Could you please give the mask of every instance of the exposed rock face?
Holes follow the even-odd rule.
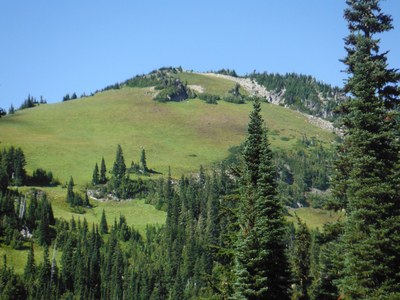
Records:
[[[206,75],[227,79],[237,83],[247,91],[251,96],[255,96],[267,99],[271,103],[276,105],[280,105],[284,104],[284,97],[285,90],[280,91],[282,92],[277,93],[273,91],[269,91],[263,86],[257,83],[254,79],[248,78],[240,78],[221,74],[209,73],[202,73]],[[341,135],[340,130],[334,127],[333,123],[319,117],[303,113],[302,114],[307,117],[310,123],[320,128],[334,132],[339,135]],[[314,104],[309,103],[310,107]],[[283,106],[287,107],[286,105]]]
[[[252,96],[256,96],[261,97],[266,99],[270,102],[274,104],[278,104],[282,103],[283,99],[284,92],[276,93],[272,91],[269,91],[264,87],[258,84],[255,80],[248,78],[242,78],[225,75],[221,74],[209,73],[203,73],[206,75],[222,78],[233,81],[237,83],[242,87]]]

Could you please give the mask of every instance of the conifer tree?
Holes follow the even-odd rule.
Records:
[[[10,108],[9,109],[8,114],[10,114],[10,115],[15,113],[15,109],[13,105],[11,104]]]
[[[283,208],[276,195],[275,169],[272,163],[272,153],[269,147],[266,128],[263,127],[263,120],[260,113],[261,109],[260,102],[256,99],[250,118],[247,137],[243,154],[244,162],[244,168],[242,177],[241,206],[241,220],[239,220],[241,228],[238,238],[236,253],[236,270],[235,297],[239,299],[289,299],[289,270],[285,242],[286,226],[283,217]]]
[[[118,145],[116,154],[116,158],[113,167],[113,175],[119,180],[120,180],[125,176],[126,168],[122,149],[120,145]]]
[[[140,161],[143,172],[145,175],[148,171],[148,169],[146,159],[145,149],[143,148],[142,148]]]
[[[61,279],[64,291],[65,290],[73,291],[73,277],[75,265],[74,267],[73,262],[73,252],[74,254],[73,244],[74,242],[71,236],[69,237],[68,237],[64,245],[61,258],[61,266],[62,264],[61,273]]]
[[[308,287],[310,284],[310,257],[311,239],[311,235],[309,230],[306,224],[300,220],[300,219],[296,214],[297,223],[298,225],[295,233],[294,242],[294,248],[292,260],[293,264],[293,270],[296,287],[294,293],[296,299],[303,300],[309,299],[308,291]]]
[[[393,28],[391,16],[383,13],[378,0],[348,0],[344,16],[347,21],[350,33],[345,40],[347,55],[343,61],[347,66],[348,77],[345,88],[352,98],[342,106],[345,135],[341,158],[341,162],[345,161],[348,165],[345,169],[350,171],[336,186],[346,197],[348,202],[347,209],[348,216],[343,239],[344,255],[343,277],[340,282],[340,290],[347,299],[380,299],[384,297],[394,299],[400,298],[400,225],[400,156],[400,131],[398,119],[398,110],[393,109],[399,102],[400,91],[398,87],[400,75],[396,70],[388,68],[386,52],[380,52],[379,39],[375,36]]]
[[[100,171],[99,183],[103,184],[107,182],[106,173],[106,167],[104,157],[103,157],[101,162]]]
[[[105,210],[103,209],[101,218],[100,223],[100,234],[103,234],[108,233],[108,228],[105,212]]]
[[[74,182],[72,177],[70,177],[70,179],[68,183],[67,190],[67,194],[66,201],[71,204],[69,205],[74,205],[75,195],[74,190],[73,192]]]
[[[87,207],[91,207],[89,200],[88,193],[87,189],[85,192],[83,203],[83,206]]]
[[[96,162],[94,169],[92,179],[92,183],[93,185],[97,185],[98,184],[100,179],[99,176],[99,170],[98,165]]]
[[[43,299],[49,298],[50,292],[51,269],[51,266],[49,258],[49,250],[47,245],[44,246],[43,257],[43,262],[39,265],[38,272],[38,291],[40,295]]]
[[[47,206],[42,204],[40,207],[40,218],[38,227],[35,231],[36,236],[37,234],[38,243],[41,245],[49,245],[51,241],[50,225],[49,218],[47,212]]]
[[[24,271],[24,277],[27,282],[32,282],[35,276],[36,268],[36,267],[34,259],[34,253],[33,242],[31,242],[30,247],[28,254],[27,262]]]

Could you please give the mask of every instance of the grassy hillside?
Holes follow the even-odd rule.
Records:
[[[207,104],[198,99],[181,102],[158,103],[152,100],[154,93],[153,88],[125,88],[106,91],[87,98],[60,103],[43,105],[30,109],[23,110],[0,119],[0,148],[13,145],[22,148],[27,158],[27,171],[31,174],[33,170],[39,167],[49,170],[64,184],[72,175],[79,191],[91,179],[94,166],[104,156],[109,171],[113,166],[117,144],[121,144],[127,165],[132,161],[138,162],[142,146],[146,151],[148,167],[165,174],[170,166],[174,177],[178,178],[183,173],[196,172],[201,164],[206,166],[224,159],[228,154],[228,149],[241,143],[245,138],[249,113],[253,107],[251,103],[240,105],[221,101],[216,105]],[[165,224],[166,214],[141,200],[114,202],[102,202],[90,201],[95,206],[82,215],[74,214],[65,200],[66,188],[44,188],[51,200],[55,217],[70,220],[73,215],[76,220],[86,218],[89,223],[99,223],[103,208],[111,225],[121,214],[125,216],[128,224],[143,232],[147,224]],[[315,137],[327,144],[333,142],[334,134],[315,127],[302,115],[279,106],[262,103],[262,114],[270,130],[270,141],[274,149],[290,149],[305,134],[309,137]],[[205,92],[224,96],[235,84],[229,80],[193,73],[180,73],[179,78],[191,85],[201,86]],[[320,227],[324,223],[338,218],[338,215],[327,215],[327,213],[306,208],[296,211],[300,218],[305,219],[311,228]],[[9,262],[18,273],[22,272],[26,262],[27,249],[18,251],[5,246],[0,248],[0,255],[7,254]],[[37,261],[41,261],[43,249],[37,246],[35,252]]]
[[[127,88],[112,90],[87,98],[67,102],[44,105],[30,109],[19,111],[0,120],[0,148],[12,145],[21,147],[26,155],[28,173],[39,167],[52,171],[63,183],[73,176],[76,183],[82,185],[90,181],[94,165],[104,156],[109,170],[112,166],[117,144],[121,144],[127,164],[139,160],[141,147],[146,149],[148,166],[165,174],[170,165],[175,178],[184,173],[196,171],[200,164],[211,164],[222,159],[227,155],[229,147],[239,144],[244,140],[251,104],[238,105],[220,101],[218,105],[209,105],[198,99],[176,103],[158,103],[152,100],[153,92],[151,88]],[[275,105],[263,104],[262,108],[264,117],[270,130],[272,147],[284,149],[293,146],[298,138],[305,134],[310,137],[314,136],[328,143],[333,140],[333,135],[310,124],[305,117],[297,113]],[[184,73],[179,75],[190,84],[200,85],[208,92],[222,95],[234,85],[230,81],[198,74]]]

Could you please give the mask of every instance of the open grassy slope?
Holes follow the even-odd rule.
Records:
[[[72,175],[79,190],[90,181],[95,163],[99,163],[104,155],[108,170],[112,168],[117,144],[121,144],[127,165],[132,161],[139,162],[141,147],[145,148],[149,167],[165,174],[170,166],[174,177],[178,178],[183,173],[196,172],[201,164],[206,166],[219,161],[227,156],[229,147],[239,145],[245,138],[249,113],[252,108],[252,104],[237,105],[220,101],[218,105],[207,104],[198,99],[177,103],[159,103],[152,100],[154,92],[151,88],[124,88],[100,93],[92,97],[61,103],[43,105],[31,109],[23,110],[0,119],[0,149],[12,145],[22,148],[27,158],[27,171],[31,174],[34,169],[40,167],[52,172],[62,182],[66,182]],[[110,225],[121,214],[125,216],[128,224],[143,232],[147,224],[165,224],[166,214],[141,200],[114,202],[96,202],[91,200],[94,207],[82,215],[74,214],[65,200],[66,188],[45,188],[52,203],[55,217],[70,220],[73,215],[76,220],[86,218],[89,224],[99,222],[104,208]],[[293,147],[302,136],[315,137],[328,144],[334,140],[334,134],[315,127],[302,115],[282,107],[264,103],[262,107],[262,114],[270,130],[270,141],[274,149],[287,149]],[[178,76],[189,84],[201,86],[206,93],[225,95],[235,84],[229,80],[193,73],[182,73]],[[338,215],[305,208],[296,211],[300,218],[304,219],[311,228],[321,227],[323,223],[337,219]],[[27,250],[17,251],[2,245],[0,249],[0,255],[7,254],[8,260],[18,273],[22,273],[26,262]],[[35,247],[35,260],[41,262],[43,249]]]
[[[229,147],[240,144],[244,140],[248,119],[248,115],[252,107],[251,103],[240,105],[220,101],[218,105],[211,105],[197,99],[176,103],[158,103],[152,100],[153,91],[148,88],[124,88],[101,93],[92,97],[61,103],[43,105],[30,109],[19,111],[0,120],[0,148],[12,145],[21,147],[26,155],[28,172],[40,167],[50,170],[64,183],[72,175],[75,182],[82,185],[90,181],[94,165],[104,156],[108,169],[112,168],[117,144],[122,144],[126,163],[139,160],[141,147],[146,149],[148,166],[165,174],[171,165],[173,176],[178,177],[183,173],[196,171],[200,164],[207,165],[222,159],[228,154]],[[270,131],[272,148],[291,148],[304,133],[309,137],[315,136],[328,143],[333,140],[333,134],[311,125],[303,115],[278,106],[263,103],[262,112]],[[179,75],[190,84],[200,85],[208,92],[222,95],[234,85],[229,80],[188,73]]]

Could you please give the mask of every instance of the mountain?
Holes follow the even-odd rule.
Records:
[[[229,148],[238,145],[244,140],[251,103],[235,104],[220,100],[214,105],[208,104],[197,97],[186,100],[161,103],[153,99],[163,90],[156,86],[166,78],[148,84],[148,79],[155,80],[155,73],[136,77],[136,84],[142,78],[142,87],[135,87],[134,80],[130,80],[90,96],[60,103],[39,105],[33,108],[21,110],[0,119],[0,141],[2,147],[14,145],[22,148],[28,158],[27,165],[28,173],[40,167],[51,171],[62,182],[66,182],[72,175],[76,183],[83,184],[90,181],[94,165],[104,157],[109,171],[115,158],[115,151],[118,144],[122,145],[127,163],[139,162],[141,148],[146,150],[149,167],[165,175],[170,165],[174,176],[178,177],[182,174],[196,171],[200,165],[210,165],[227,157]],[[316,127],[302,114],[265,102],[262,106],[263,115],[270,130],[272,148],[277,149],[287,149],[292,147],[305,135],[330,143],[335,138],[333,133]],[[208,94],[223,98],[235,87],[235,81],[210,75],[179,71],[172,68],[168,78],[172,76],[195,95]],[[239,91],[244,98],[250,94],[241,87]]]

